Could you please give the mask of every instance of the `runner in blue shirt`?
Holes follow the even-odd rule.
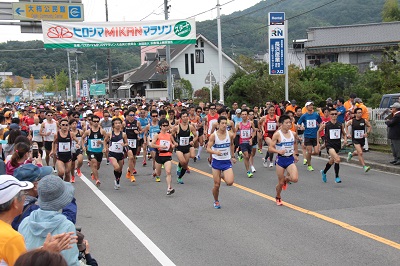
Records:
[[[311,165],[311,155],[315,155],[319,153],[320,145],[317,141],[317,136],[319,125],[322,121],[321,117],[318,113],[314,112],[313,106],[313,102],[310,101],[305,104],[307,112],[301,116],[297,123],[299,125],[304,124],[304,144],[306,147],[306,151],[303,151],[303,155],[304,155],[308,165],[307,170],[310,171],[315,171]]]

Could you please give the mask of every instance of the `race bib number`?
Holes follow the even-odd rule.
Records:
[[[111,132],[112,127],[111,129],[111,127],[106,127],[105,126],[104,131],[107,133]]]
[[[55,135],[55,129],[51,128],[48,128],[46,132],[49,133],[51,134],[49,135]]]
[[[222,154],[217,157],[225,157],[229,155],[229,150],[227,149],[222,149],[224,150],[220,150],[221,153]]]
[[[71,143],[59,143],[58,148],[58,152],[70,152],[71,150]]]
[[[241,130],[240,133],[240,137],[243,138],[250,138],[251,134],[250,135],[250,130],[248,129],[246,130]]]
[[[101,148],[102,146],[102,141],[100,141],[96,139],[92,139],[91,141],[90,139],[90,146],[93,148]]]
[[[179,140],[179,145],[182,146],[187,146],[189,145],[189,141],[190,137],[180,137]]]
[[[35,137],[39,136],[40,132],[40,130],[33,130],[33,137]]]
[[[307,121],[306,125],[307,123],[307,128],[315,128],[317,127],[317,123],[315,119],[311,120],[307,120]]]
[[[329,132],[329,136],[331,140],[336,139],[340,139],[341,135],[340,137],[340,131],[342,130],[338,129],[330,129]]]
[[[356,139],[360,139],[364,138],[364,130],[355,130],[354,133],[354,138]]]
[[[289,146],[284,146],[285,152],[285,156],[289,156],[293,154],[293,146],[291,145]]]
[[[122,153],[123,147],[123,146],[121,142],[112,142],[109,150],[112,152],[121,153]]]
[[[164,149],[159,149],[161,150],[168,151],[170,148],[170,141],[166,140],[160,140],[160,144],[161,146],[165,146],[168,148]]]
[[[131,148],[136,148],[136,147],[137,143],[136,145],[137,140],[135,139],[128,139],[128,146]]]
[[[270,131],[275,131],[277,127],[276,123],[267,123],[267,130]]]

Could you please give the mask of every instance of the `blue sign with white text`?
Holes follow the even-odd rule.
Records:
[[[269,25],[284,25],[285,17],[285,13],[283,12],[270,12],[269,15]]]
[[[284,38],[273,38],[275,39],[270,39],[269,54],[269,64],[270,74],[273,75],[280,75],[285,74],[284,50]]]

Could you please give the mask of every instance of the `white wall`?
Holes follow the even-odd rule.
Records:
[[[219,79],[218,52],[218,51],[211,46],[206,42],[204,42],[204,48],[200,47],[200,41],[199,42],[199,47],[196,48],[194,44],[189,47],[181,54],[172,61],[171,66],[174,68],[178,68],[179,70],[180,77],[190,81],[193,87],[194,91],[201,89],[203,87],[207,87],[210,86],[204,82],[211,69],[218,85]],[[225,83],[229,78],[235,71],[235,65],[223,56],[223,77],[222,79]],[[204,49],[204,63],[196,63],[195,51],[197,49]],[[185,69],[185,54],[188,54],[189,58],[189,74],[186,74]],[[191,74],[191,63],[190,54],[194,53],[194,74]]]

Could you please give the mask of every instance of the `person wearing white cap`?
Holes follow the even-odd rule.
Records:
[[[297,123],[299,125],[304,124],[304,144],[306,147],[306,151],[303,151],[303,154],[307,164],[308,164],[307,171],[315,171],[311,165],[311,155],[315,155],[319,153],[320,146],[317,140],[317,133],[319,128],[319,124],[323,121],[318,113],[314,112],[313,106],[313,102],[308,101],[305,105],[307,112],[301,116]]]
[[[10,175],[0,175],[0,232],[1,236],[0,241],[0,265],[14,265],[15,262],[20,255],[26,252],[26,249],[23,236],[12,228],[11,223],[15,217],[21,214],[22,212],[25,199],[25,190],[33,189],[33,184],[30,182],[19,181],[14,177]]]

